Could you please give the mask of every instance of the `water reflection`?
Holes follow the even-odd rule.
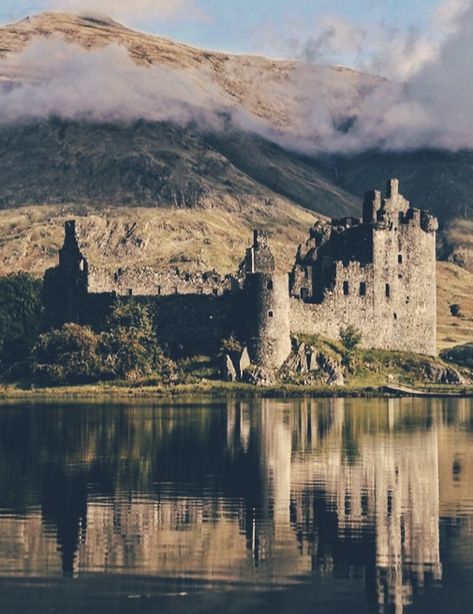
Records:
[[[454,535],[473,528],[473,414],[471,401],[362,400],[264,400],[247,402],[195,403],[167,406],[4,407],[0,411],[0,577],[60,576],[75,577],[93,573],[110,576],[144,576],[205,581],[206,587],[252,586],[259,589],[309,581],[316,584],[328,578],[363,585],[368,605],[380,610],[402,612],[426,586],[442,584],[441,530]]]

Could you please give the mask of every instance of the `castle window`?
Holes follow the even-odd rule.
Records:
[[[366,296],[366,282],[361,282],[359,292],[360,296]]]
[[[398,318],[397,313],[394,313],[393,318],[394,316],[394,320],[397,320]]]
[[[406,304],[409,304],[410,303],[410,299],[409,295],[406,299]]]
[[[271,280],[269,281],[268,281],[267,285],[267,289],[269,290],[273,290],[273,281]]]
[[[304,269],[304,273],[305,279],[308,279],[309,277],[309,270],[307,267]]]
[[[401,280],[403,279],[403,275],[402,274],[398,274],[398,279]]]
[[[268,313],[268,317],[271,318],[273,318],[274,314],[273,311],[269,311]]]
[[[161,295],[161,286],[157,286],[157,295]]]
[[[346,280],[343,284],[343,293],[345,296],[349,295],[349,282],[347,281]]]
[[[128,289],[128,296],[133,296],[133,289]]]
[[[390,286],[391,285],[387,284],[385,286],[385,294],[387,298],[390,298],[391,296],[391,291]]]
[[[403,257],[400,253],[398,256],[398,263],[401,264],[403,263]]]

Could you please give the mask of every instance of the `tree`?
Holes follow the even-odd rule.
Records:
[[[101,337],[101,353],[104,358],[105,371],[109,373],[111,377],[126,379],[136,379],[140,377],[152,375],[159,375],[165,378],[170,377],[174,370],[174,363],[166,357],[158,343],[155,330],[147,306],[134,301],[123,301],[117,300],[106,323],[106,330]]]
[[[342,361],[345,366],[350,367],[353,365],[353,361],[356,350],[361,343],[362,339],[362,335],[360,331],[350,324],[349,326],[340,329],[340,338],[345,351],[344,352],[343,361]]]
[[[41,282],[23,271],[0,278],[0,373],[16,362],[24,360],[29,354],[38,337],[41,330],[43,311],[41,297]]]
[[[350,325],[345,328],[340,329],[340,338],[343,345],[345,349],[349,352],[355,351],[360,344],[362,339],[362,335],[360,331],[351,325]]]

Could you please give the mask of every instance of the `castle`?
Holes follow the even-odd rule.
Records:
[[[269,368],[280,368],[291,353],[291,335],[304,334],[338,338],[341,328],[351,325],[361,332],[363,347],[408,351],[429,355],[436,355],[436,243],[437,219],[425,211],[413,208],[399,192],[399,180],[390,179],[385,197],[378,191],[366,192],[362,219],[348,218],[316,223],[310,230],[309,238],[304,245],[299,246],[293,268],[289,275],[276,272],[275,262],[269,246],[267,232],[255,230],[253,241],[237,275],[223,278],[217,275],[180,278],[185,291],[181,291],[177,282],[172,287],[157,286],[145,295],[121,287],[119,271],[115,276],[115,288],[106,292],[90,292],[89,264],[78,243],[74,221],[66,222],[64,244],[59,254],[59,266],[46,271],[44,282],[45,307],[51,323],[56,326],[69,321],[101,326],[116,296],[147,303],[156,316],[158,339],[175,354],[215,353],[223,340],[234,333],[246,346],[253,364]]]

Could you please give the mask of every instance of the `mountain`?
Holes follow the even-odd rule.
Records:
[[[97,266],[114,269],[120,266],[177,266],[182,270],[233,270],[244,251],[254,225],[271,230],[279,268],[289,270],[296,250],[316,216],[359,216],[364,190],[383,187],[387,177],[399,176],[403,193],[418,207],[428,208],[440,217],[439,254],[466,269],[457,273],[454,265],[440,265],[442,337],[444,346],[468,337],[473,326],[473,310],[468,297],[473,271],[473,153],[430,150],[389,151],[389,147],[357,153],[322,153],[320,146],[328,125],[339,135],[349,133],[368,96],[375,91],[390,96],[399,86],[378,77],[343,68],[201,50],[166,39],[135,32],[109,19],[95,16],[46,13],[0,28],[0,275],[22,267],[38,275],[54,262],[62,236],[61,224],[70,216],[77,217],[85,249]],[[460,323],[451,317],[448,304],[461,301],[466,318]]]

